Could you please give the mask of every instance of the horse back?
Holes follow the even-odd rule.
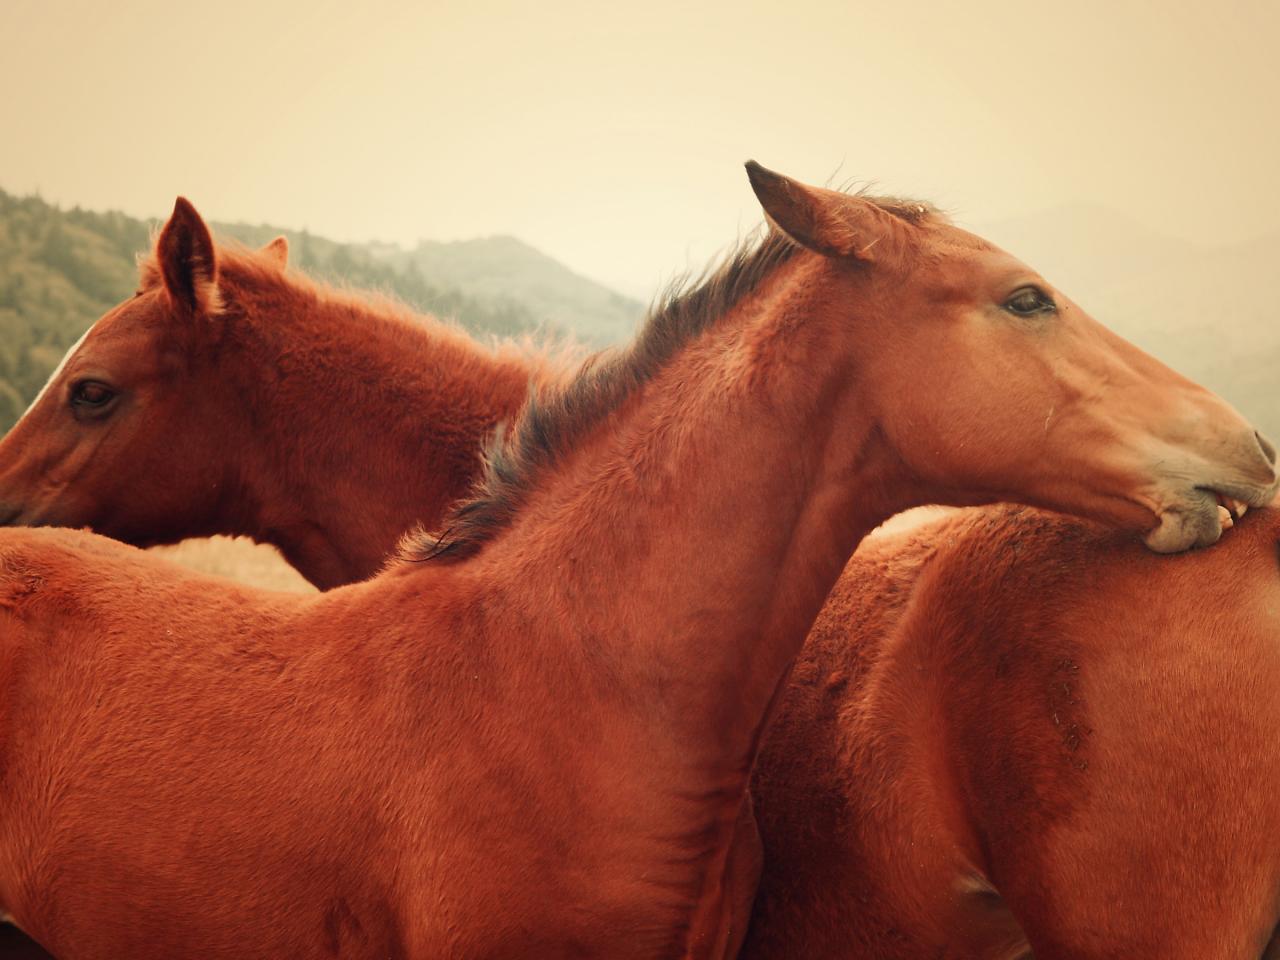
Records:
[[[1128,956],[1223,958],[1260,953],[1275,925],[1280,892],[1280,857],[1271,851],[1280,821],[1273,795],[1280,768],[1275,736],[1280,718],[1280,572],[1277,567],[1280,515],[1268,510],[1247,517],[1211,549],[1175,557],[1156,557],[1127,538],[1031,511],[1007,510],[1000,518],[1000,537],[972,535],[951,555],[937,582],[925,622],[942,681],[933,688],[948,722],[940,728],[960,811],[985,872],[1015,912],[1038,958]]]

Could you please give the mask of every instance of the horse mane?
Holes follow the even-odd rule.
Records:
[[[218,290],[212,305],[213,316],[234,316],[244,313],[240,295],[247,291],[270,291],[308,300],[310,305],[330,308],[344,314],[344,319],[386,323],[403,330],[417,342],[424,330],[437,348],[451,348],[461,355],[528,367],[532,381],[562,383],[580,362],[584,348],[564,334],[539,343],[532,335],[478,337],[453,320],[418,311],[389,292],[342,287],[313,277],[292,266],[284,267],[265,251],[251,247],[237,240],[214,234]],[[150,291],[164,285],[156,250],[157,228],[153,233],[150,252],[138,255],[139,293]]]
[[[440,532],[412,531],[403,538],[398,553],[399,559],[413,562],[462,560],[476,553],[514,518],[540,480],[590,430],[654,377],[682,348],[712,326],[802,248],[779,230],[767,230],[761,239],[758,231],[749,234],[727,253],[718,266],[676,278],[651,307],[637,336],[628,347],[605,350],[588,357],[566,383],[542,388],[533,386],[522,410],[511,423],[500,425],[483,451],[484,470],[471,495],[455,506]],[[889,197],[862,197],[911,224],[923,222],[937,213],[929,204]]]

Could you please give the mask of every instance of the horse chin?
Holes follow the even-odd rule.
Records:
[[[1205,491],[1202,496],[1178,505],[1169,507],[1160,512],[1158,525],[1144,536],[1144,541],[1147,547],[1154,552],[1163,554],[1178,553],[1194,548],[1212,545],[1221,537],[1223,528],[1216,499]]]
[[[1237,480],[1218,480],[1188,488],[1181,485],[1170,492],[1167,487],[1161,494],[1153,491],[1133,501],[1147,507],[1157,518],[1157,524],[1144,535],[1144,540],[1149,549],[1159,553],[1173,553],[1213,545],[1249,508],[1266,507],[1274,501],[1280,488],[1280,478],[1273,477],[1267,485]]]

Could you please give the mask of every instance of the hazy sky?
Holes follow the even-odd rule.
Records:
[[[888,190],[932,199],[968,222],[994,221],[1072,202],[1112,206],[1167,234],[1232,242],[1278,229],[1280,154],[1280,2],[999,2],[756,3],[438,2],[83,2],[4,0],[0,7],[0,187],[70,204],[162,217],[182,192],[211,219],[267,221],[347,240],[449,238],[514,233],[585,273],[638,293],[719,249],[760,218],[740,165],[748,157],[809,181],[872,179]]]

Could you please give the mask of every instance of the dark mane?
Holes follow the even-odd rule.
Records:
[[[763,280],[802,249],[781,232],[769,230],[760,241],[750,236],[732,250],[719,267],[677,279],[651,308],[635,340],[627,348],[605,350],[588,358],[569,382],[558,388],[533,388],[516,420],[500,426],[484,449],[484,471],[471,496],[454,507],[441,532],[413,531],[402,540],[399,557],[411,561],[462,559],[472,555],[509,524],[545,470],[555,465],[591,427],[617,408],[642,385],[653,377],[677,352],[758,288]],[[918,223],[936,214],[931,206],[914,201],[868,197],[880,207],[908,222]]]
[[[485,469],[471,496],[456,505],[440,533],[420,531],[407,535],[400,547],[400,558],[413,561],[462,559],[477,552],[498,531],[507,526],[544,470],[555,465],[584,433],[617,408],[681,349],[760,285],[761,281],[800,249],[784,235],[772,231],[759,241],[749,238],[732,250],[721,265],[696,277],[685,276],[675,281],[651,308],[635,340],[627,347],[606,349],[586,359],[575,375],[560,388],[533,389],[516,420],[500,426],[484,450]]]

